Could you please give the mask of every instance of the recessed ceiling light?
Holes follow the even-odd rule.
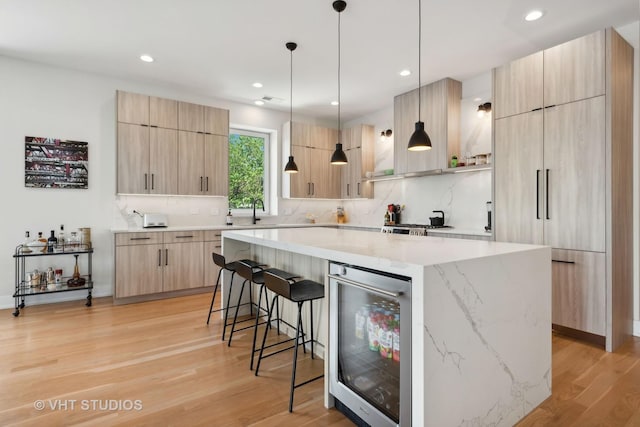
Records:
[[[405,77],[411,75],[411,71],[407,69],[400,71],[399,75]]]
[[[337,101],[333,101],[332,100],[331,105],[335,106],[339,105],[339,102]]]
[[[154,58],[149,55],[148,55],[145,54],[140,56],[140,60],[150,63],[154,61]]]
[[[544,14],[542,11],[538,10],[532,10],[526,14],[524,19],[527,21],[534,21],[540,19]]]
[[[252,86],[256,88],[262,88],[263,86],[263,84],[259,82],[254,82]]]
[[[254,104],[260,106],[264,105],[264,101],[260,100],[256,100],[255,99]]]

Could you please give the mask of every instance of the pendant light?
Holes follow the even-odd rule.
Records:
[[[430,150],[432,147],[431,141],[424,128],[424,124],[421,120],[421,52],[421,0],[418,0],[419,6],[419,29],[418,52],[418,63],[419,67],[418,76],[419,80],[418,85],[418,120],[415,124],[415,131],[411,136],[409,141],[408,148],[409,151],[421,151]]]
[[[287,42],[285,46],[290,52],[290,115],[289,130],[290,148],[291,150],[293,132],[292,134],[292,107],[293,101],[292,97],[293,67],[293,58],[292,60],[293,51],[297,48],[297,44],[294,42]],[[298,168],[294,160],[294,156],[290,155],[287,163],[284,169],[284,172],[289,174],[298,173]]]
[[[342,148],[341,137],[341,129],[340,114],[341,110],[340,87],[340,46],[340,15],[342,11],[344,11],[347,5],[345,1],[341,0],[337,0],[332,3],[333,8],[338,14],[338,140],[335,151],[332,155],[330,164],[335,165],[343,165],[348,163],[346,155]]]

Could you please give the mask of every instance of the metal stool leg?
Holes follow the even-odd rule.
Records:
[[[254,330],[250,362],[250,370],[253,370],[254,358],[256,350],[255,348],[257,332],[258,330],[258,325],[260,317],[260,310],[262,297],[263,293],[264,285],[260,285],[259,294],[258,304],[256,314]],[[268,301],[266,301],[267,307],[267,312],[270,312],[268,305]],[[268,329],[268,321],[264,328]],[[252,284],[250,282],[250,287]]]
[[[247,281],[246,279],[242,284],[240,294],[238,299],[238,303],[236,306],[234,317],[228,343],[228,346],[232,345],[231,344],[232,338],[234,331],[237,319],[239,309],[241,300],[242,298],[244,287]]]
[[[260,364],[262,359],[267,337],[268,332],[268,328],[265,329],[258,359],[255,372],[255,376],[259,376],[258,375]],[[272,300],[271,308],[269,312],[267,323],[271,322],[274,305],[277,307],[278,303],[278,294],[275,294]]]
[[[227,325],[228,327],[228,317],[230,305],[231,294],[235,272],[234,270],[231,275],[230,281],[229,284],[229,290],[227,294],[226,303],[225,307],[224,322],[222,338],[223,342],[225,340]]]
[[[206,324],[208,325],[210,321],[211,314],[213,309],[215,298],[218,288],[222,271],[222,269],[220,269],[218,273],[213,292],[213,294],[211,302],[210,309],[207,320]]]
[[[310,334],[311,338],[311,358],[314,359],[314,337],[313,316],[313,300],[309,300],[310,308],[310,328],[311,330]]]
[[[292,413],[294,394],[295,386],[295,382],[297,363],[298,347],[299,343],[298,343],[300,335],[301,316],[302,304],[300,301],[298,304],[298,317],[295,341],[294,346],[293,366],[292,371],[291,384],[290,391],[289,412]]]

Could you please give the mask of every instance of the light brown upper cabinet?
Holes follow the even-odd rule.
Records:
[[[373,171],[375,161],[374,146],[375,142],[374,137],[374,127],[370,125],[360,125],[342,131],[342,142],[348,161],[347,165],[341,166],[342,176],[342,189],[341,191],[343,199],[358,198],[373,198],[373,184],[366,180],[365,175],[367,171]]]
[[[229,114],[228,110],[185,102],[178,102],[178,129],[188,131],[202,133],[228,136],[229,130]]]
[[[228,110],[139,94],[117,91],[118,140],[117,145],[117,192],[125,194],[160,194],[227,195],[228,169]],[[178,130],[181,126],[187,128],[191,134],[179,136],[183,143],[179,143]],[[192,164],[198,165],[192,170]],[[202,175],[202,186],[199,182]]]
[[[508,63],[494,70],[494,99],[493,107],[494,120],[551,106],[562,104],[605,94],[605,31],[599,31]]]
[[[421,95],[421,111],[420,118],[424,122],[426,131],[432,141],[432,149],[420,152],[411,152],[406,149],[410,138],[415,129],[415,124],[418,120],[418,89],[394,97],[394,162],[395,174],[401,174],[409,172],[419,172],[447,168],[452,155],[459,155],[460,139],[460,106],[462,91],[462,86],[461,82],[448,78],[420,87]]]
[[[149,96],[121,91],[117,91],[117,122],[142,125],[149,125]]]
[[[150,126],[171,129],[178,129],[178,101],[150,96],[149,99],[149,122]]]
[[[494,114],[494,233],[498,241],[544,244],[553,247],[553,323],[555,327],[591,333],[611,352],[621,345],[632,333],[632,245],[633,211],[632,207],[633,153],[632,142],[633,124],[633,48],[611,28],[565,43],[494,70],[494,111],[502,114]],[[512,89],[503,81],[509,70],[526,71],[529,80],[538,82],[537,97],[544,97],[541,106],[530,109],[517,98],[524,92]],[[537,57],[538,65],[527,70],[522,64]],[[530,74],[535,68],[542,77]]]
[[[179,131],[178,156],[179,161],[178,170],[178,193],[182,195],[208,195],[225,196],[228,192],[228,138],[220,135],[208,135],[193,132]]]
[[[329,163],[337,141],[337,130],[320,126],[293,122],[291,126],[293,132],[290,132],[290,122],[283,124],[283,157],[285,164],[290,153],[294,155],[299,170],[298,174],[283,174],[283,198],[312,198],[341,199],[342,169],[347,165],[335,166]]]
[[[543,52],[538,52],[494,69],[494,95],[492,109],[495,119],[543,108]]]

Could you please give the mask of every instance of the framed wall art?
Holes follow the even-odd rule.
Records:
[[[52,188],[65,188],[88,189],[88,142],[64,140],[52,138],[25,136],[25,187]]]

